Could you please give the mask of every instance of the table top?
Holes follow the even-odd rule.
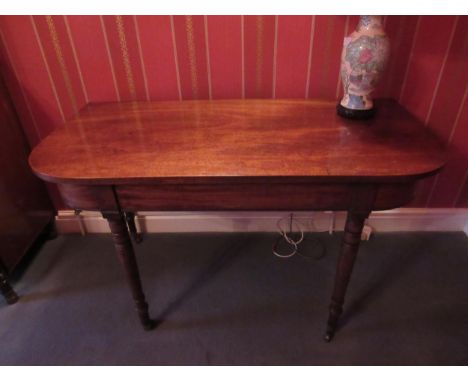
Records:
[[[137,182],[164,182],[249,181],[269,179],[311,180],[394,181],[420,178],[435,172],[443,166],[445,159],[443,145],[433,134],[401,106],[392,100],[379,100],[375,118],[367,121],[346,120],[336,115],[335,102],[315,100],[199,100],[201,101],[131,102],[88,104],[77,116],[49,135],[30,154],[30,164],[37,175],[48,181],[59,183],[98,184],[129,184]]]

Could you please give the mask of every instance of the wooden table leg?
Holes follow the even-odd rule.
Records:
[[[135,243],[139,243],[142,242],[142,234],[137,232],[135,221],[135,214],[132,212],[125,212],[125,216],[128,228],[131,235]]]
[[[108,220],[118,258],[125,270],[127,281],[130,287],[132,294],[140,320],[145,330],[150,330],[154,328],[155,324],[154,320],[149,319],[148,307],[142,287],[138,268],[136,260],[123,213],[115,212],[102,212],[103,216]]]
[[[349,211],[347,215],[344,236],[342,242],[341,253],[337,265],[334,288],[329,309],[329,315],[326,332],[324,338],[328,343],[333,338],[336,328],[338,320],[342,312],[345,294],[350,278],[355,261],[361,239],[361,234],[365,220],[370,213],[356,212]]]
[[[4,266],[2,262],[0,260],[0,291],[6,300],[7,303],[11,305],[12,304],[16,303],[19,299],[18,295],[15,292],[8,281],[6,268]]]

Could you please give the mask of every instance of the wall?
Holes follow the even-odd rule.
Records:
[[[358,18],[354,16],[68,16],[0,16],[1,69],[6,77],[26,133],[32,147],[88,102],[209,98],[317,98],[338,99],[342,91],[339,76],[339,61],[343,38],[355,28]],[[386,16],[384,22],[392,43],[392,53],[387,72],[377,92],[377,96],[396,98],[452,147],[450,159],[442,174],[421,183],[413,206],[444,207],[468,207],[468,131],[466,99],[467,87],[467,56],[468,16]],[[58,208],[63,206],[54,187],[49,187]]]

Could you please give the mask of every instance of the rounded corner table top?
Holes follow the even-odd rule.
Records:
[[[442,144],[433,133],[394,100],[380,100],[376,102],[377,112],[373,119],[365,121],[346,120],[336,115],[335,102],[315,100],[201,100],[197,101],[129,102],[89,104],[61,128],[55,130],[33,149],[29,159],[32,169],[42,179],[57,183],[102,184],[129,184],[138,181],[178,181],[185,182],[210,179],[223,179],[250,180],[254,178],[333,179],[394,181],[420,178],[434,173],[444,165],[446,153]]]

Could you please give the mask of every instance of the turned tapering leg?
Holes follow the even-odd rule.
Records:
[[[361,235],[364,223],[370,213],[354,212],[348,212],[342,244],[340,256],[337,264],[334,287],[329,310],[329,315],[326,332],[324,339],[328,342],[333,338],[336,328],[338,320],[342,312],[345,294],[353,268],[361,239]]]
[[[16,303],[19,299],[18,295],[15,292],[8,281],[6,268],[4,266],[2,262],[0,260],[0,291],[6,300],[7,303],[11,305],[12,304]]]
[[[108,220],[118,258],[124,268],[128,284],[129,284],[136,308],[141,322],[145,330],[150,330],[155,326],[155,322],[149,318],[148,305],[146,301],[142,287],[138,268],[136,260],[123,213],[113,212],[103,212],[103,216]]]
[[[125,217],[128,228],[131,235],[135,243],[140,243],[142,240],[142,234],[137,232],[135,221],[135,214],[132,212],[125,212]]]

